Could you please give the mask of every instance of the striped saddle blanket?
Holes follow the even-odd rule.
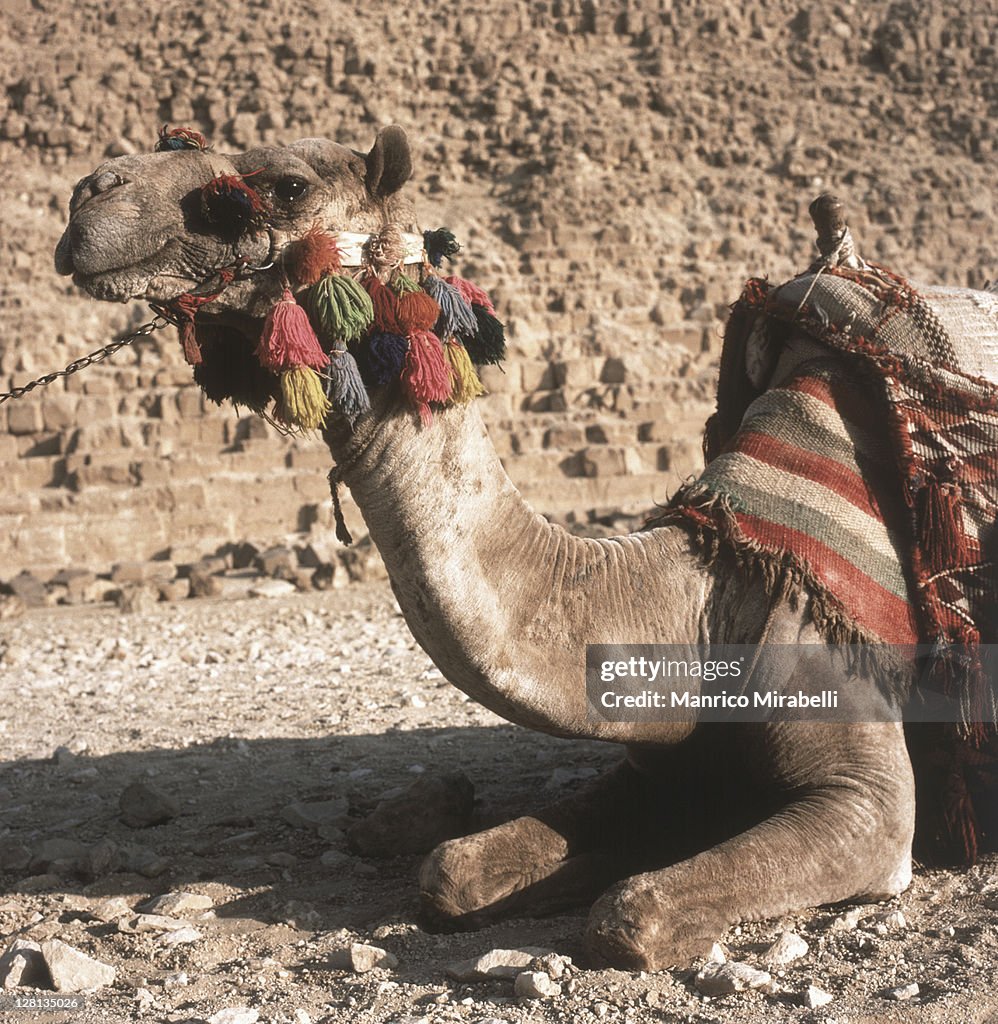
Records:
[[[732,309],[725,334],[717,407],[705,434],[706,469],[700,478],[684,487],[649,525],[680,521],[691,523],[702,541],[761,571],[764,580],[807,588],[814,622],[831,641],[925,644],[966,651],[981,643],[998,643],[998,294],[960,289],[919,289],[880,267],[852,270],[838,267],[800,276],[777,288],[752,279]],[[994,734],[995,691],[982,674],[971,684],[963,672],[964,737],[972,736],[976,750]],[[770,370],[764,382],[746,368],[760,349],[770,354]]]

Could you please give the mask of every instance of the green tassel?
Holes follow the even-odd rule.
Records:
[[[327,350],[343,350],[348,343],[359,340],[367,332],[374,320],[374,310],[369,294],[349,275],[326,275],[306,292],[306,303],[317,331]]]
[[[400,271],[396,273],[390,284],[390,286],[397,295],[420,291],[420,287],[419,283]]]
[[[504,326],[496,317],[480,305],[474,304],[472,308],[478,325],[476,336],[464,339],[466,347],[473,363],[480,365],[500,363],[505,357],[506,351]]]

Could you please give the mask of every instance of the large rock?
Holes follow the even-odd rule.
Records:
[[[467,834],[470,829],[474,798],[474,785],[461,771],[446,775],[422,777],[397,796],[382,801],[368,817],[356,823],[347,831],[348,841],[352,849],[365,856],[389,856],[427,852],[445,840]]]
[[[51,939],[41,944],[41,951],[55,990],[62,992],[79,992],[92,991],[113,984],[117,972],[114,967],[96,960],[57,939]]]
[[[41,947],[37,943],[22,939],[15,939],[0,958],[0,988],[7,990],[20,987],[45,988],[49,987],[50,979]]]

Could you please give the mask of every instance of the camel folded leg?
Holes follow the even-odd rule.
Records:
[[[801,786],[781,809],[757,825],[693,857],[662,869],[639,874],[613,885],[593,906],[587,929],[587,945],[595,962],[624,968],[652,970],[685,963],[707,951],[733,923],[776,916],[792,910],[855,898],[884,898],[901,892],[910,882],[914,803],[912,778],[899,726],[852,726],[853,732],[842,736],[851,748],[836,769],[825,771],[823,779]],[[857,731],[865,734],[866,742],[857,742]]]
[[[579,792],[530,816],[521,817],[477,834],[443,843],[426,858],[420,870],[421,897],[428,922],[439,927],[475,928],[494,918],[522,912],[537,915],[592,901],[613,882],[640,869],[638,834],[647,800],[647,782],[626,761]]]

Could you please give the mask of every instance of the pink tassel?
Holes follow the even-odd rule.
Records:
[[[329,356],[323,351],[304,309],[296,303],[290,289],[285,289],[280,301],[271,309],[267,316],[256,354],[261,364],[271,370],[280,371],[296,365],[309,367],[316,370],[323,370],[329,363]]]
[[[488,294],[481,288],[469,281],[457,276],[451,276],[443,279],[449,284],[456,288],[468,304],[481,306],[490,314],[495,315],[496,310]]]
[[[408,396],[416,407],[425,426],[431,422],[430,402],[444,403],[449,400],[453,387],[453,378],[445,357],[440,339],[431,331],[417,330],[409,334],[409,346],[402,372],[402,385]]]

